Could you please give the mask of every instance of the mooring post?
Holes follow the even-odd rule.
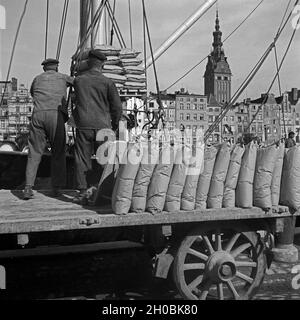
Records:
[[[291,216],[291,217],[284,218],[283,232],[279,233],[276,238],[275,241],[275,247],[273,250],[274,255],[274,259],[276,262],[280,262],[293,263],[298,261],[298,252],[297,248],[293,245],[294,239],[295,229],[296,217]]]

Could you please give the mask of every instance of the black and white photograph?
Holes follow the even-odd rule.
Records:
[[[95,303],[97,319],[118,317],[124,319],[148,316],[199,316],[206,301],[237,300],[251,301],[300,300],[300,0],[0,0],[0,304],[25,301],[68,303]]]

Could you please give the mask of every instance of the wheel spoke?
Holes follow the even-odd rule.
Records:
[[[219,300],[224,300],[224,294],[223,285],[222,283],[218,283],[217,287]]]
[[[197,257],[205,261],[209,260],[208,259],[208,256],[200,252],[193,249],[189,248],[188,253]]]
[[[204,280],[200,286],[201,293],[199,297],[199,300],[204,300],[206,299],[209,292],[210,286],[211,288],[212,283],[209,279],[205,279],[207,280]]]
[[[217,251],[221,251],[222,249],[222,243],[221,234],[219,230],[218,231],[216,237],[216,249]]]
[[[253,261],[237,261],[235,262],[236,266],[237,267],[257,267],[257,263]]]
[[[230,252],[228,251],[232,251],[231,250],[241,234],[239,233],[238,233],[234,235],[231,239],[226,246],[225,251]]]
[[[186,270],[192,270],[201,269],[201,270],[205,268],[205,264],[203,263],[187,263],[189,264],[184,264],[183,269]]]
[[[208,249],[210,254],[212,255],[215,251],[213,248],[211,243],[208,237],[207,236],[203,236],[203,238],[205,242],[205,244],[207,248]]]
[[[195,290],[196,288],[200,283],[201,283],[203,279],[203,275],[200,275],[189,284],[188,287],[192,292],[194,288]]]
[[[250,277],[238,271],[236,272],[236,276],[250,283],[251,285],[253,282],[253,278]]]
[[[232,293],[235,300],[238,300],[240,297],[235,288],[231,280],[230,280],[226,282],[228,287]]]
[[[250,243],[247,243],[243,244],[238,247],[231,252],[231,254],[234,258],[236,257],[244,251],[250,247],[251,247],[251,244]]]

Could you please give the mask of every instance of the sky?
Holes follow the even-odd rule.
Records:
[[[229,40],[224,43],[224,49],[233,74],[232,83],[232,92],[234,93],[271,42],[277,30],[288,0],[265,0],[251,17]],[[162,56],[156,62],[159,85],[161,90],[166,88],[180,77],[209,53],[211,49],[215,22],[216,6],[214,6],[201,18]],[[45,27],[46,15],[46,0],[29,0],[27,10],[17,44],[10,76],[18,78],[20,83],[30,86],[32,79],[42,71],[40,63],[44,58]],[[147,16],[150,30],[152,45],[155,50],[198,8],[206,1],[202,0],[145,0]],[[6,30],[0,30],[0,64],[3,77],[6,75],[13,42],[19,20],[25,0],[0,0],[0,4],[6,8]],[[224,39],[261,0],[218,0],[218,6],[221,29]],[[60,72],[69,73],[71,58],[76,49],[79,31],[79,0],[70,0],[66,27],[60,59]],[[282,90],[289,90],[293,87],[300,87],[299,75],[300,67],[300,29],[296,34],[294,41],[280,73]],[[240,98],[258,98],[262,92],[266,92],[276,71],[274,53],[271,53],[267,61]],[[57,45],[60,23],[64,0],[50,0],[48,51],[48,57],[55,57]],[[204,94],[204,83],[205,61],[190,74],[168,91],[173,92],[183,87],[192,93]],[[139,51],[143,51],[142,0],[131,0],[131,11],[133,34],[133,47]],[[127,46],[130,46],[128,0],[116,0],[116,17]],[[283,55],[293,29],[290,21],[278,42],[277,49],[279,61]],[[153,67],[148,72],[149,89],[155,91]],[[276,81],[271,91],[278,96],[278,86]],[[115,38],[114,43],[117,47],[119,42]]]

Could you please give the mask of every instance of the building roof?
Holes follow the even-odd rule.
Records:
[[[253,100],[250,101],[250,103],[257,104],[277,104],[277,102],[273,94],[268,94],[267,96],[267,100],[266,98],[266,94],[262,94],[260,98]]]

